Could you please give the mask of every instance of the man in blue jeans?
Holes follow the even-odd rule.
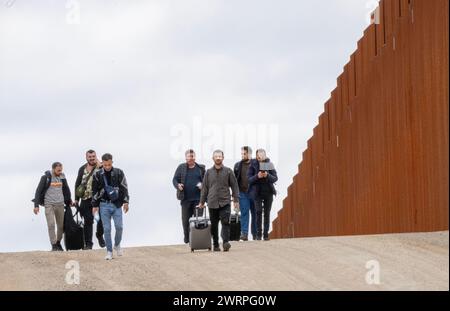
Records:
[[[112,155],[107,153],[102,156],[102,160],[103,168],[94,174],[92,187],[93,193],[92,202],[94,218],[96,213],[100,212],[104,230],[104,235],[107,251],[106,260],[111,260],[113,257],[113,249],[111,235],[111,218],[113,219],[115,228],[114,250],[116,251],[117,256],[122,256],[123,253],[120,245],[122,237],[123,228],[122,215],[122,207],[124,213],[127,213],[129,208],[129,198],[127,182],[124,174],[122,170],[113,167],[113,159]]]
[[[238,182],[239,186],[239,199],[241,215],[241,233],[240,240],[244,241],[248,241],[249,220],[251,214],[251,231],[254,241],[256,238],[256,214],[254,202],[250,196],[248,192],[249,188],[247,172],[251,161],[252,154],[252,150],[249,146],[245,146],[241,148],[241,156],[242,160],[236,163],[234,167],[234,173]]]

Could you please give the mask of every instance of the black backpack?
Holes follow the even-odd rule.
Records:
[[[66,250],[78,250],[83,249],[85,245],[84,238],[84,232],[83,223],[79,219],[78,215],[79,213],[78,209],[74,216],[72,210],[70,206],[65,206],[64,225],[64,241]]]

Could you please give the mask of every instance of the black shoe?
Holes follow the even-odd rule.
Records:
[[[248,241],[248,236],[246,235],[241,235],[240,240],[244,241]]]
[[[214,252],[220,252],[221,250],[222,249],[218,246],[214,246],[214,250],[213,248]]]
[[[63,247],[61,246],[60,241],[57,241],[55,245],[56,245],[57,251],[64,251]]]
[[[264,237],[264,241],[269,241],[271,239],[268,237]]]
[[[231,244],[229,242],[225,242],[224,244],[223,242],[223,250],[224,252],[228,252],[231,247]]]
[[[58,251],[57,246],[56,244],[52,244],[52,250],[50,251]]]
[[[104,241],[103,235],[97,235],[98,242],[100,247],[103,248],[106,246],[105,239]]]
[[[94,245],[88,244],[84,247],[83,246],[83,250],[92,250],[93,246]]]
[[[262,238],[261,236],[257,236],[256,239],[257,240],[259,241],[263,239]]]

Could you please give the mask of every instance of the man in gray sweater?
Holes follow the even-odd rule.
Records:
[[[214,251],[221,251],[219,246],[218,227],[219,219],[222,226],[221,235],[223,243],[223,249],[226,253],[231,248],[230,239],[230,228],[231,204],[230,189],[231,187],[234,206],[235,210],[239,210],[239,187],[236,178],[232,169],[224,166],[223,163],[224,155],[222,150],[215,150],[213,156],[214,166],[207,170],[204,177],[199,206],[199,208],[205,208],[205,202],[207,202],[210,214],[211,222],[211,230],[213,239]]]

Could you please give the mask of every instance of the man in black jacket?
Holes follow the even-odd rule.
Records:
[[[45,207],[45,214],[47,222],[49,238],[52,246],[52,251],[64,251],[60,243],[63,236],[64,224],[64,209],[65,205],[70,206],[72,205],[71,194],[67,181],[63,172],[63,165],[59,162],[52,163],[52,171],[46,171],[44,175],[41,178],[35,193],[34,204],[34,214],[38,214],[40,205]],[[55,226],[56,228],[56,235],[55,232]]]
[[[245,146],[241,148],[241,156],[242,160],[236,163],[234,167],[234,173],[239,186],[239,199],[241,215],[241,233],[240,240],[244,241],[248,241],[248,237],[250,214],[251,216],[251,222],[250,226],[252,235],[254,240],[256,239],[256,214],[255,209],[254,202],[249,193],[249,186],[247,173],[252,159],[252,150],[250,146]]]
[[[96,153],[93,149],[86,152],[86,159],[87,163],[80,167],[75,185],[75,205],[79,208],[80,214],[84,220],[84,226],[85,250],[90,250],[93,246],[93,240],[92,242],[94,217],[92,211],[92,188],[93,176],[101,167],[100,161],[98,161]],[[101,248],[105,247],[105,242],[103,236],[103,226],[100,219],[96,227],[96,235],[99,245]]]
[[[205,172],[205,166],[201,164],[196,163],[195,154],[194,150],[190,149],[185,152],[186,162],[179,165],[176,170],[172,182],[177,191],[177,197],[180,201],[181,207],[182,221],[184,236],[184,243],[189,244],[189,219],[194,213],[196,207],[199,203],[203,179]],[[203,216],[203,210],[199,209],[199,216]]]
[[[248,170],[248,180],[250,187],[249,193],[255,202],[257,227],[257,240],[264,238],[265,241],[269,240],[269,235],[268,235],[270,224],[270,213],[273,201],[273,196],[276,195],[274,184],[278,179],[277,173],[269,158],[266,157],[266,153],[264,149],[258,149],[256,153],[256,159],[253,159]],[[264,227],[262,230],[263,213],[264,215]]]
[[[107,153],[102,156],[102,160],[103,168],[94,174],[93,185],[93,194],[92,198],[93,214],[100,211],[104,232],[107,251],[106,260],[111,260],[113,255],[113,249],[111,237],[111,218],[114,220],[115,232],[114,248],[118,256],[122,256],[121,242],[123,229],[122,212],[127,213],[129,208],[129,198],[127,181],[123,171],[121,169],[113,167],[113,158],[111,154]]]

